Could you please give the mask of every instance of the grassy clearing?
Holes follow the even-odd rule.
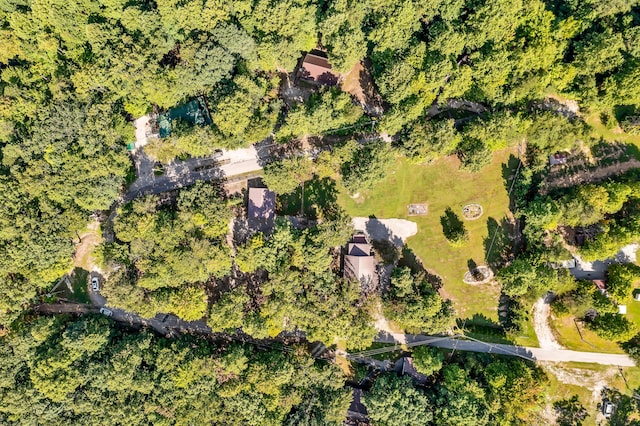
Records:
[[[474,174],[458,170],[459,161],[454,157],[448,157],[427,165],[415,165],[404,159],[398,159],[392,173],[372,191],[364,195],[364,201],[359,202],[343,194],[338,197],[339,202],[351,216],[374,216],[378,218],[404,218],[418,223],[418,234],[408,240],[407,244],[422,261],[427,269],[439,275],[443,281],[443,293],[454,301],[458,314],[462,318],[471,318],[477,314],[493,322],[497,321],[497,309],[499,293],[499,286],[492,284],[473,286],[464,284],[462,279],[470,264],[485,265],[486,248],[490,243],[488,227],[493,227],[507,216],[509,203],[504,176],[509,177],[517,164],[513,151],[507,150],[495,153],[491,165]],[[470,203],[480,203],[484,210],[483,216],[477,220],[464,222],[470,238],[462,247],[452,247],[442,233],[441,217],[449,207],[460,216],[463,206]],[[412,203],[428,203],[428,214],[424,216],[408,216],[407,206]]]
[[[337,195],[336,182],[330,178],[325,178],[321,179],[315,178],[298,187],[292,194],[278,195],[277,213],[283,215],[298,215],[303,207],[305,216],[312,219],[316,219],[321,215],[322,209],[335,204]],[[304,205],[301,204],[302,193],[304,190]]]
[[[626,304],[627,308],[627,318],[631,321],[638,325],[640,329],[640,301],[635,301],[631,293],[627,298],[622,304]],[[639,289],[635,291],[640,291]]]
[[[62,283],[57,290],[61,292],[56,296],[82,303],[91,303],[88,294],[88,283],[89,271],[81,268],[74,268],[73,272],[70,275],[72,291],[70,291],[66,284]]]
[[[94,250],[96,246],[102,242],[102,238],[100,228],[100,224],[96,219],[88,224],[87,229],[80,235],[80,242],[76,244],[73,262],[74,269],[81,268],[85,270],[92,270],[94,266],[93,250]]]
[[[618,126],[611,129],[607,128],[601,121],[600,116],[600,111],[593,111],[583,116],[584,121],[592,127],[592,136],[596,138],[602,138],[610,142],[623,142],[633,144],[640,147],[640,136],[627,134]]]
[[[579,333],[572,315],[565,314],[558,316],[552,316],[550,324],[559,343],[568,349],[580,351],[610,353],[625,353],[616,343],[601,338],[578,320]],[[582,333],[583,341],[580,337],[580,333]]]
[[[586,425],[597,424],[598,410],[598,404],[602,401],[600,392],[603,388],[616,389],[625,395],[632,395],[632,389],[640,388],[640,367],[619,368],[614,366],[607,366],[598,364],[576,363],[556,363],[543,365],[550,381],[547,391],[548,400],[550,404],[577,395],[581,403],[587,410],[589,417],[582,423]]]
[[[523,346],[532,347],[539,347],[539,342],[533,326],[531,315],[526,323],[526,327],[521,334],[515,337],[515,344]]]

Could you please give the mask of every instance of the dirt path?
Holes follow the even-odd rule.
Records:
[[[539,343],[541,349],[559,350],[564,349],[557,341],[549,325],[550,307],[550,303],[552,299],[551,293],[549,293],[539,299],[533,306],[533,321],[534,329],[538,339]]]
[[[92,254],[95,247],[101,243],[102,239],[99,232],[100,224],[98,220],[94,220],[88,224],[87,229],[80,237],[80,243],[77,244],[75,248],[75,253],[73,261],[74,267],[81,268],[90,271],[96,269],[95,261]]]
[[[609,176],[621,174],[628,171],[636,168],[640,168],[640,160],[632,159],[623,163],[615,164],[606,167],[598,168],[594,170],[588,170],[582,171],[574,175],[565,176],[549,181],[541,191],[541,193],[545,194],[549,191],[556,188],[564,188],[587,183],[598,182]]]

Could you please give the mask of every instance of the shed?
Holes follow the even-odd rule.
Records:
[[[618,314],[624,315],[627,314],[627,306],[625,305],[618,305]]]
[[[266,188],[249,188],[248,199],[248,205],[247,209],[248,213],[248,225],[251,230],[258,231],[266,233],[270,232],[274,225],[275,215],[275,202],[276,194]]]
[[[565,153],[555,153],[557,154],[550,155],[549,159],[550,161],[550,166],[566,164],[567,162],[567,154]]]
[[[323,85],[336,85],[340,79],[340,74],[333,71],[328,59],[320,52],[314,51],[306,54],[298,71],[298,77],[303,80],[314,84]]]

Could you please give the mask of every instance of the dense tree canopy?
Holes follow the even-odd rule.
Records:
[[[213,277],[221,278],[230,272],[232,264],[229,248],[225,240],[232,213],[226,201],[219,196],[217,188],[210,184],[198,183],[192,187],[182,191],[174,204],[162,205],[156,196],[138,199],[122,207],[114,222],[116,242],[106,244],[102,250],[104,261],[115,270],[103,290],[111,305],[152,316],[159,312],[173,312],[186,319],[193,320],[203,318],[206,308],[206,297],[201,285]]]
[[[195,423],[268,425],[283,424],[310,424],[307,419],[314,419],[319,425],[341,424],[351,399],[350,391],[343,389],[342,372],[336,366],[314,362],[302,347],[291,353],[257,350],[249,346],[231,345],[222,346],[187,336],[175,341],[159,338],[147,332],[131,332],[118,328],[105,318],[87,317],[75,320],[60,318],[39,318],[24,325],[9,336],[0,338],[0,350],[3,360],[0,370],[0,393],[3,403],[0,409],[0,421],[4,424],[44,423],[57,425],[101,422],[106,425],[187,424]]]

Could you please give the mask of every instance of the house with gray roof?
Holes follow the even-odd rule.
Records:
[[[363,288],[370,287],[371,284],[377,282],[377,277],[376,264],[371,244],[367,240],[365,234],[355,234],[347,245],[347,251],[344,257],[344,278],[360,281]]]

